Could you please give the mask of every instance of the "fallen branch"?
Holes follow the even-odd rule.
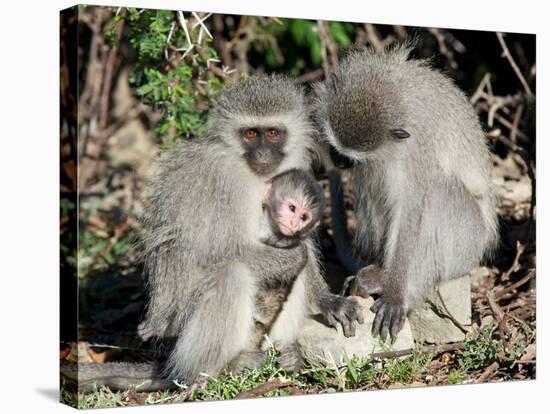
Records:
[[[518,281],[503,289],[495,293],[495,299],[499,299],[504,295],[507,293],[511,292],[529,281],[535,274],[535,270],[534,269],[528,272],[528,274]]]
[[[397,351],[381,352],[377,353],[373,353],[369,355],[370,358],[379,359],[400,358],[399,357],[410,355],[416,352],[421,353],[429,353],[440,354],[445,352],[454,351],[458,351],[466,349],[463,341],[458,343],[447,344],[439,345],[431,345],[423,346],[418,349],[409,349]]]
[[[282,378],[277,378],[255,387],[247,391],[241,392],[234,398],[238,399],[249,398],[254,398],[262,395],[274,390],[282,388],[287,387],[293,383],[290,379]]]
[[[499,367],[499,363],[495,361],[488,367],[485,370],[476,381],[478,383],[486,382]]]

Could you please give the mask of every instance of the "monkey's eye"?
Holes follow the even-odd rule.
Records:
[[[392,129],[389,131],[392,136],[397,139],[405,139],[410,137],[410,135],[406,130],[399,128],[395,128],[397,129]]]
[[[257,131],[253,129],[247,129],[244,134],[246,139],[250,141],[254,140],[257,136]]]
[[[270,140],[277,140],[279,136],[279,131],[275,129],[271,128],[273,129],[268,129],[266,133],[266,137]]]
[[[288,206],[290,211],[294,213],[296,208],[293,204],[289,204]]]
[[[300,219],[305,222],[308,218],[308,215],[306,214],[302,214],[304,215],[301,215]]]

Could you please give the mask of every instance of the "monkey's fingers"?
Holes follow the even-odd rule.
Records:
[[[380,303],[378,307],[377,308],[375,317],[373,322],[372,331],[373,334],[380,334],[381,336],[381,327],[384,320],[385,314],[384,310],[386,305],[385,303]],[[382,337],[382,341],[386,339]]]
[[[385,303],[379,298],[372,307],[376,307],[376,314],[372,329],[373,333],[379,333],[382,341],[385,341],[390,335],[392,343],[395,342],[397,336],[401,329],[403,328],[407,313],[403,306],[399,304],[391,304]]]
[[[370,311],[374,313],[378,313],[377,312],[382,302],[381,298],[377,298],[379,299],[376,299],[372,306],[371,305]]]
[[[400,332],[404,325],[406,317],[406,313],[405,309],[401,308],[400,308],[397,313],[393,316],[390,331],[392,342],[395,342],[396,339],[399,332]]]
[[[392,324],[392,322],[393,314],[391,308],[386,305],[386,309],[384,314],[380,332],[381,339],[385,342],[389,335],[390,328]]]
[[[364,323],[363,309],[362,307],[356,299],[352,298],[348,298],[348,302],[349,306],[348,310],[346,314],[351,321],[356,321],[360,324]]]
[[[355,336],[355,322],[352,320],[345,318],[344,318],[341,322],[343,328],[343,332],[345,337],[351,337]]]
[[[364,322],[364,318],[362,306],[358,305],[359,309],[357,312],[356,319],[359,324],[363,324]]]
[[[338,324],[338,320],[335,317],[331,312],[327,312],[325,315],[325,317],[330,327],[337,328]]]

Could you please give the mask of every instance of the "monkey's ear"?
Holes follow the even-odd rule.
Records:
[[[397,139],[405,139],[410,137],[410,134],[405,130],[401,128],[395,128],[397,129],[392,129],[389,131],[392,136],[393,137]]]

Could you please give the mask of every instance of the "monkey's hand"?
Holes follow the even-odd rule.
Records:
[[[358,296],[366,298],[372,295],[380,295],[382,292],[383,271],[378,265],[372,264],[361,269],[356,276],[350,276],[345,280],[342,294],[346,294],[349,287],[349,294],[353,296]]]
[[[379,333],[382,340],[385,341],[389,334],[391,337],[392,342],[394,342],[399,332],[400,332],[404,325],[408,310],[402,301],[387,298],[383,295],[377,299],[370,310],[376,313],[372,328],[372,333]]]
[[[320,307],[321,313],[332,327],[336,328],[339,322],[342,325],[344,336],[349,337],[355,336],[355,323],[357,322],[361,324],[364,322],[363,318],[362,307],[354,297],[345,297],[326,292],[320,299]]]

